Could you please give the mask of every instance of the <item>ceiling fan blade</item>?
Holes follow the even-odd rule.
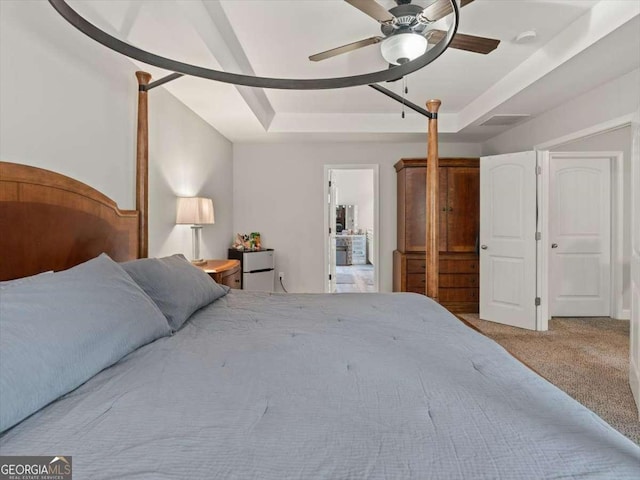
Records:
[[[377,36],[362,40],[341,46],[310,56],[308,60],[315,61],[319,61],[323,60],[339,55],[350,52],[354,50],[381,42],[384,38]]]
[[[344,0],[348,3],[379,22],[384,24],[388,23],[392,23],[395,21],[395,17],[390,13],[381,5],[374,0]]]
[[[458,33],[457,32],[449,46],[448,47],[486,55],[496,49],[500,43],[500,40]],[[428,39],[432,43],[436,43],[446,36],[447,32],[440,30],[430,30]]]
[[[450,0],[438,0],[428,7],[423,10],[422,15],[424,17],[430,21],[433,22],[437,21],[453,12],[451,5]],[[460,0],[460,7],[463,7],[473,2],[475,0]]]

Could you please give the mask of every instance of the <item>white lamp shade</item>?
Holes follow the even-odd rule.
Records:
[[[398,65],[411,61],[421,56],[427,51],[428,43],[427,39],[423,36],[415,33],[402,33],[386,38],[381,44],[381,54],[388,63]]]
[[[208,198],[198,197],[178,197],[177,210],[176,224],[182,224],[201,225],[214,223],[214,209],[212,200]]]

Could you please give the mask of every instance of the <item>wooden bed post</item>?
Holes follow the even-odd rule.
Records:
[[[440,99],[428,100],[426,104],[427,110],[435,116],[428,120],[427,172],[426,179],[426,295],[438,302],[439,276],[439,212],[438,208],[439,200],[439,165],[438,142],[437,114],[441,104]]]
[[[136,167],[136,209],[139,215],[139,245],[138,254],[139,258],[146,258],[148,255],[148,156],[148,94],[145,87],[149,84],[151,77],[149,73],[137,70],[136,75],[139,87],[138,92],[137,140]]]

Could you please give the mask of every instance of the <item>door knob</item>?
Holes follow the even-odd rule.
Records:
[[[488,249],[488,246],[486,245],[481,245],[481,249],[486,250]]]
[[[557,243],[553,243],[551,246],[551,248],[556,249],[554,248],[558,248],[558,244]]]

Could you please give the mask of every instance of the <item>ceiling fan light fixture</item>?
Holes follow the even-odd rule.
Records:
[[[412,61],[421,56],[427,51],[428,45],[427,39],[422,35],[414,33],[400,33],[384,39],[381,44],[381,53],[384,59],[389,63],[395,65],[400,65]]]

